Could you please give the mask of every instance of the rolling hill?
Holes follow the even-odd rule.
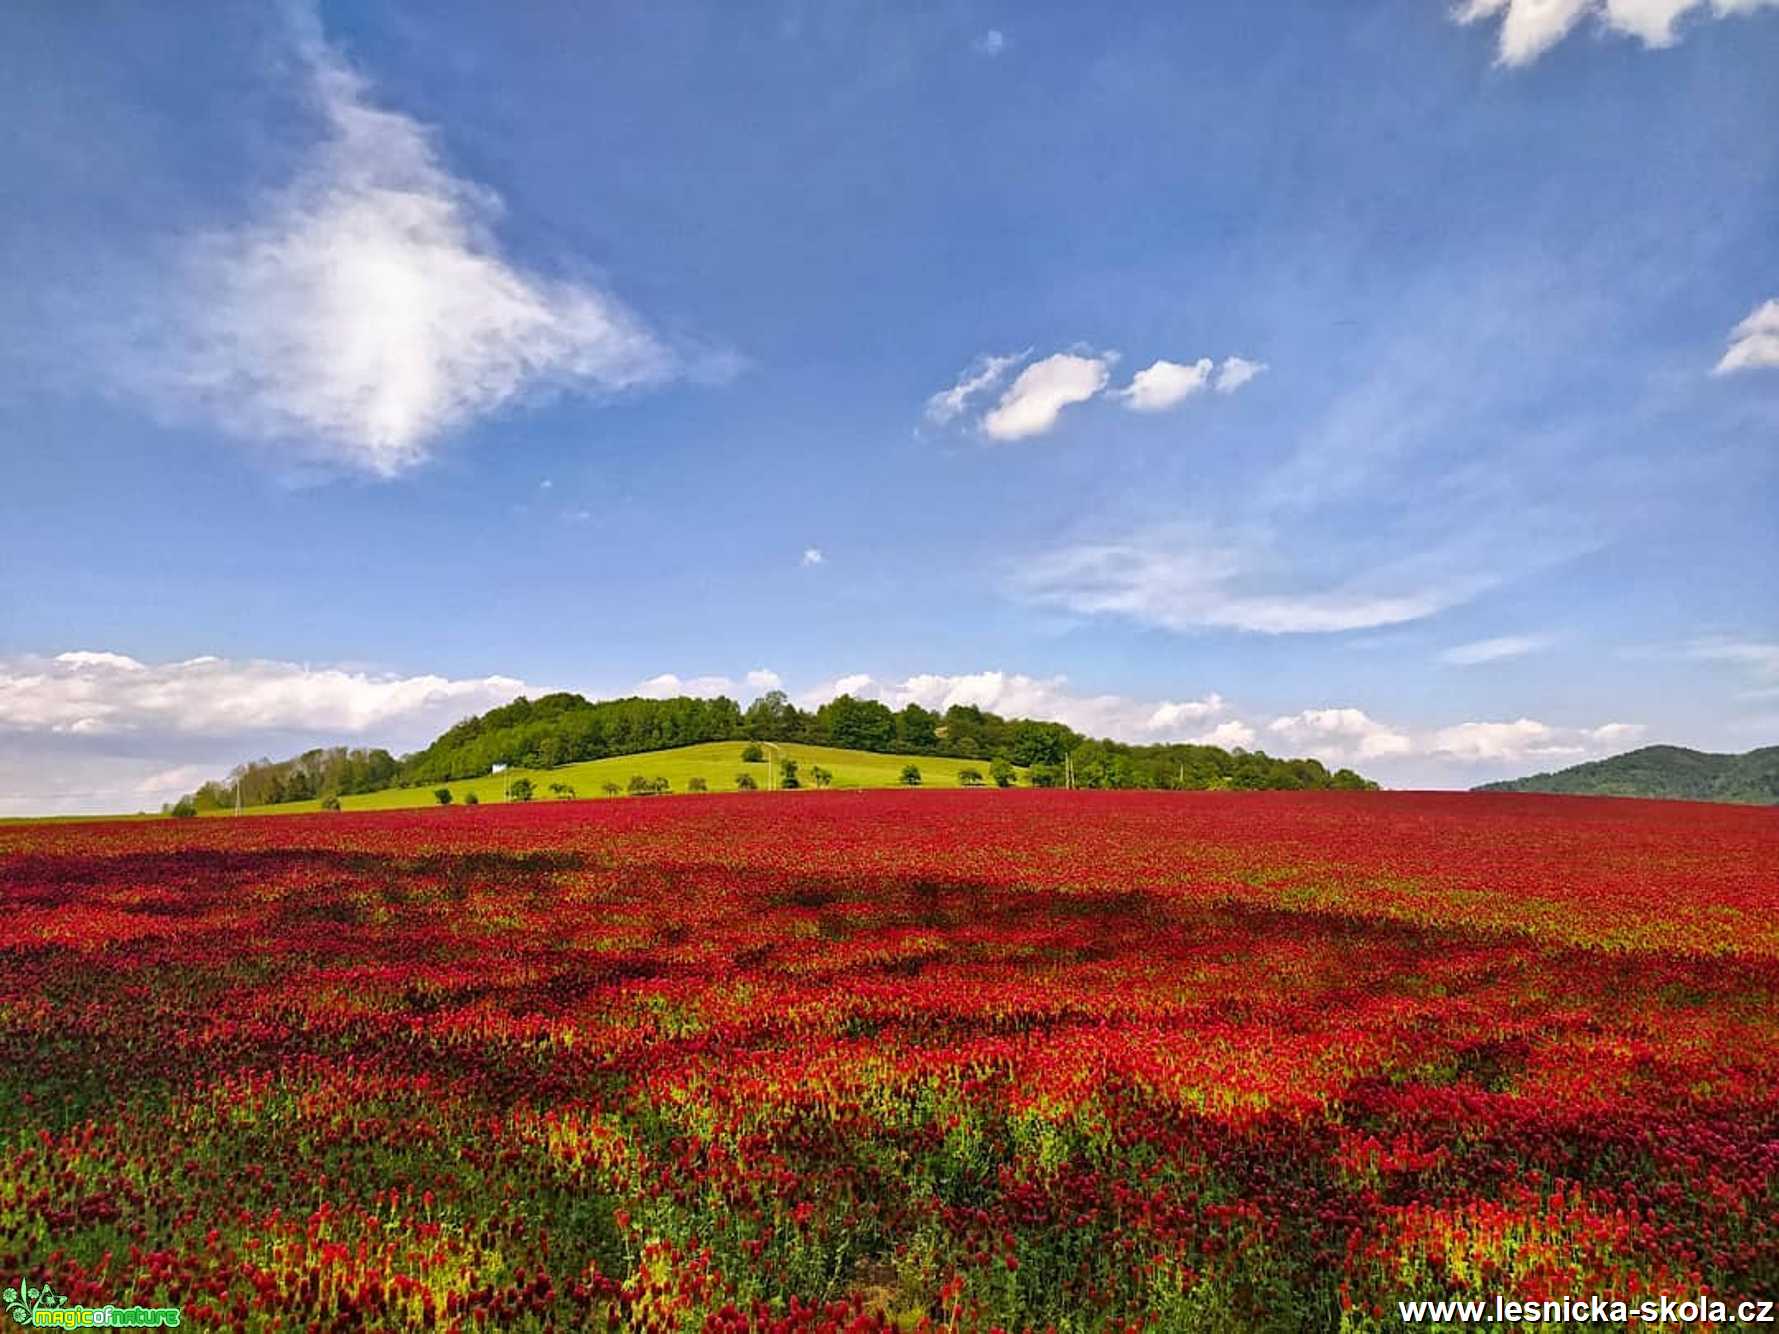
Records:
[[[1476,791],[1648,797],[1766,805],[1779,804],[1779,745],[1737,754],[1708,753],[1675,746],[1654,745],[1603,760],[1587,762],[1554,772],[1481,785]]]
[[[479,802],[500,802],[511,780],[523,777],[532,781],[535,801],[552,801],[551,783],[572,786],[576,798],[604,798],[603,784],[610,782],[624,789],[632,775],[667,778],[673,792],[686,793],[690,779],[703,776],[712,792],[735,791],[737,775],[746,771],[764,789],[769,764],[741,762],[744,741],[724,741],[605,758],[546,769],[511,768],[499,774],[413,787],[392,788],[340,797],[341,810],[375,810],[435,806],[434,788],[447,787],[457,805],[473,792]],[[834,790],[898,787],[903,767],[912,762],[922,770],[922,787],[958,788],[960,771],[972,768],[987,776],[987,762],[928,755],[895,755],[803,744],[768,745],[767,755],[797,760],[805,786],[810,785],[810,770],[817,765],[832,772]],[[247,807],[244,813],[271,814],[314,812],[320,809],[319,799]],[[210,810],[205,815],[227,815],[227,810]]]

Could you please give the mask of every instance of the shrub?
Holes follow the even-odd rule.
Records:
[[[959,770],[957,775],[960,786],[967,787],[981,787],[986,783],[983,773],[978,769],[972,767]]]
[[[743,749],[741,753],[741,760],[745,763],[757,763],[764,762],[765,756],[763,748],[760,744],[749,742]]]
[[[512,781],[508,788],[510,800],[520,802],[528,802],[532,800],[534,789],[530,780],[526,778],[519,778]]]
[[[781,787],[788,789],[795,789],[801,786],[799,775],[799,761],[787,757],[781,761]]]
[[[658,795],[670,793],[672,789],[670,781],[666,777],[658,776],[651,781],[651,790]]]
[[[753,776],[744,772],[736,775],[736,786],[738,790],[749,791],[756,790],[758,785]]]
[[[464,806],[471,806],[479,804],[479,798],[475,792],[472,791],[467,793],[463,801]]]
[[[920,769],[915,764],[908,764],[902,768],[899,778],[900,783],[907,786],[917,786],[922,784],[922,775]]]
[[[821,766],[811,766],[811,780],[817,788],[824,789],[832,785],[833,775],[830,771]]]
[[[619,795],[622,790],[619,785],[615,781],[607,780],[601,784],[601,789],[606,795],[611,796]]]
[[[692,793],[704,793],[708,791],[708,785],[706,779],[701,776],[694,776],[688,779],[687,790]]]
[[[989,772],[990,777],[997,787],[1006,788],[1013,786],[1017,776],[1015,768],[1007,758],[998,756],[991,762]]]
[[[552,782],[549,786],[549,791],[559,799],[573,799],[576,795],[576,790],[572,785],[560,782]]]
[[[449,787],[441,787],[434,790],[433,795],[436,803],[442,806],[447,806],[452,803],[453,795]]]
[[[652,781],[645,776],[639,774],[630,776],[627,785],[627,790],[632,795],[652,795],[655,789]]]
[[[321,800],[320,809],[324,811],[340,811],[341,803],[337,795],[330,794]],[[473,804],[475,799],[472,793],[466,800]]]
[[[189,797],[182,797],[168,809],[168,813],[174,818],[184,819],[197,817],[196,803]]]

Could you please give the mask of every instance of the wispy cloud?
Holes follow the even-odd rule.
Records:
[[[986,31],[973,40],[972,47],[977,53],[991,58],[997,56],[1003,52],[1007,44],[1005,36],[1001,30],[992,28]]]
[[[1714,373],[1720,375],[1757,368],[1779,368],[1779,299],[1769,299],[1757,307],[1732,330],[1728,347],[1714,369]]]
[[[821,548],[812,546],[804,549],[801,555],[800,564],[804,567],[813,567],[823,565],[826,560],[825,554]]]
[[[1498,62],[1509,67],[1530,64],[1565,38],[1586,19],[1593,18],[1606,30],[1634,37],[1649,49],[1671,46],[1678,40],[1681,21],[1691,15],[1723,18],[1779,4],[1779,0],[1465,0],[1452,12],[1459,23],[1468,24],[1484,20],[1499,20]]]
[[[1218,368],[1214,387],[1218,393],[1227,394],[1234,393],[1268,369],[1265,363],[1249,360],[1236,355],[1225,358]]]
[[[503,253],[493,229],[502,207],[495,193],[450,171],[430,129],[404,114],[376,106],[365,79],[316,37],[306,44],[303,65],[323,132],[298,178],[254,201],[249,221],[193,240],[172,315],[173,333],[129,378],[166,404],[203,409],[233,434],[278,444],[289,457],[390,477],[426,462],[440,436],[536,387],[553,386],[607,394],[661,381],[677,372],[676,356],[619,299],[589,283],[551,279],[527,270]]]
[[[1541,651],[1549,645],[1548,636],[1505,636],[1485,639],[1454,646],[1441,652],[1437,658],[1443,663],[1462,666],[1478,665],[1527,655]]]
[[[947,425],[965,413],[976,398],[998,386],[1011,368],[1023,362],[1032,353],[1029,348],[1021,352],[1002,355],[983,354],[961,373],[954,385],[931,396],[925,406],[925,417],[934,425]]]
[[[1699,661],[1728,664],[1746,669],[1757,681],[1779,683],[1779,642],[1717,637],[1694,640],[1680,647],[1680,656]]]
[[[1474,574],[1437,578],[1413,569],[1375,571],[1343,582],[1317,583],[1289,567],[1266,544],[1248,536],[1180,528],[1154,530],[1116,541],[1078,543],[1033,556],[1014,571],[1010,580],[1013,592],[1029,601],[1086,615],[1110,615],[1169,630],[1226,629],[1270,634],[1343,632],[1404,623],[1425,618],[1468,599],[1487,585],[1486,577]]]

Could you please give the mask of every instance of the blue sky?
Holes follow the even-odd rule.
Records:
[[[150,806],[242,757],[335,740],[404,746],[519,689],[854,692],[1044,714],[1131,740],[1207,738],[1350,763],[1395,785],[1462,786],[1662,740],[1729,751],[1779,740],[1779,79],[1779,5],[1744,0],[1478,0],[1331,5],[822,5],[165,7],[22,4],[1,11],[0,262],[12,317],[0,342],[0,813]]]

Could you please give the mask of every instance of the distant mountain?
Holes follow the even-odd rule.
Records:
[[[1556,772],[1482,785],[1474,790],[1585,795],[1631,796],[1756,804],[1779,804],[1779,745],[1738,754],[1714,754],[1673,746],[1655,745],[1603,760],[1582,763]]]

